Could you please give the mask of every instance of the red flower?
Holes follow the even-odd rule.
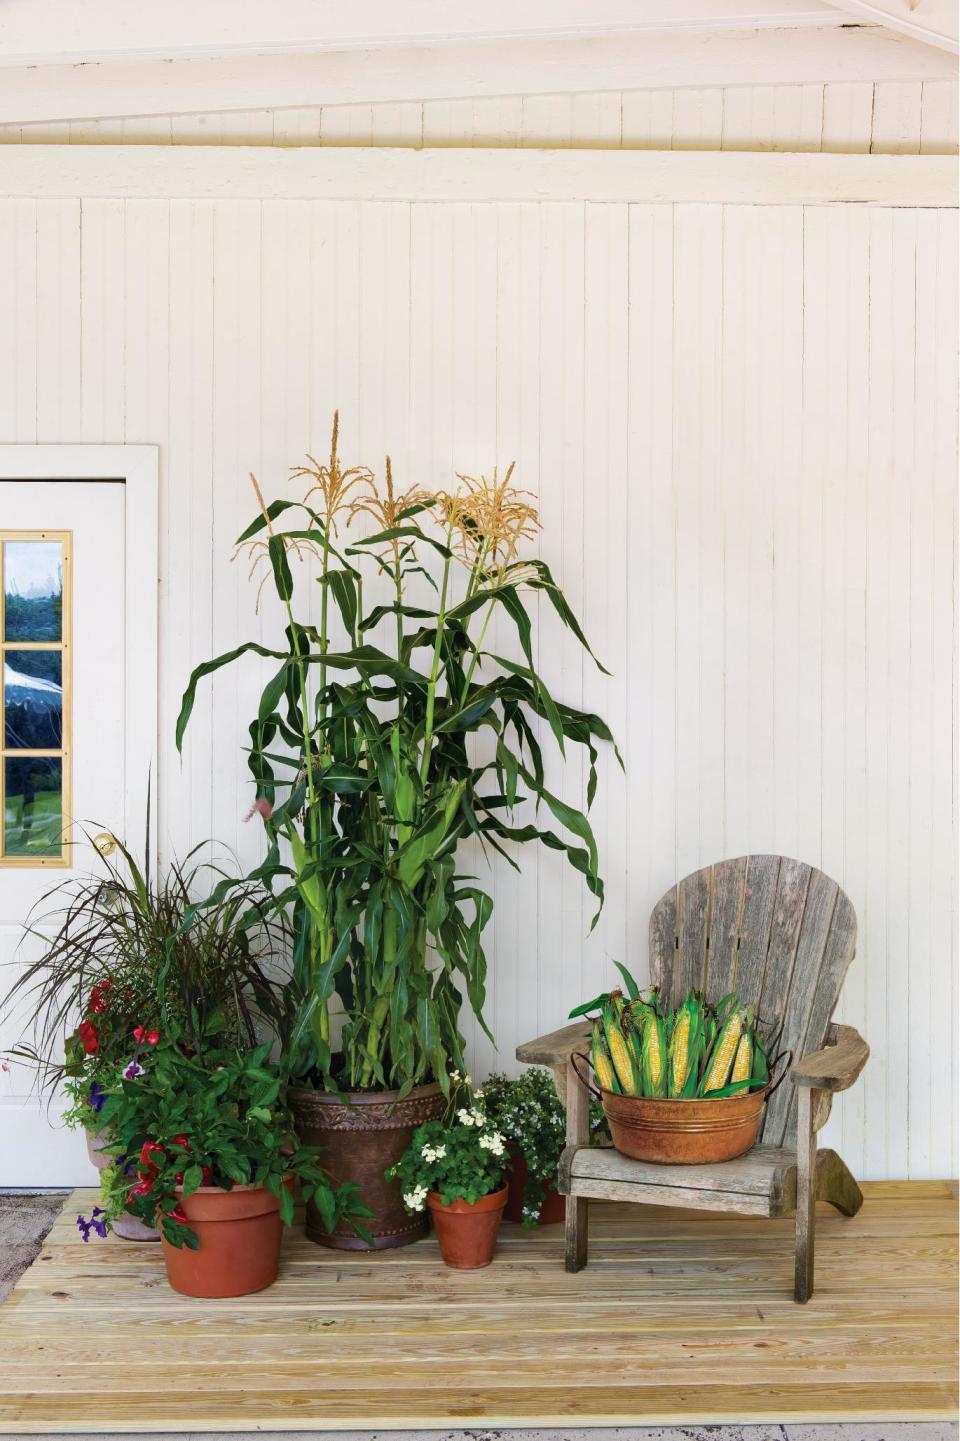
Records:
[[[154,1181],[153,1177],[149,1177],[140,1181],[128,1190],[128,1199],[137,1199],[148,1195],[152,1190],[154,1185]]]
[[[188,1218],[181,1205],[178,1202],[173,1208],[165,1213],[166,1216],[182,1224],[187,1224]]]
[[[146,1033],[144,1027],[138,1026],[134,1028],[132,1033],[134,1038],[138,1043],[142,1043]]]
[[[212,1183],[212,1169],[208,1166],[202,1166],[202,1177],[201,1184],[204,1186],[210,1186]]]
[[[141,1165],[149,1168],[154,1174],[157,1168],[155,1163],[152,1158],[155,1154],[161,1156],[165,1155],[165,1148],[154,1140],[147,1140],[143,1146],[139,1158]]]
[[[109,992],[112,982],[108,979],[96,985],[92,989],[88,1009],[88,1014],[103,1014],[109,1009]]]
[[[85,1054],[95,1054],[99,1049],[99,1039],[95,1028],[89,1021],[83,1021],[78,1028],[78,1032]]]
[[[185,1134],[179,1133],[172,1138],[172,1144],[185,1150],[189,1150],[189,1141]]]
[[[149,1045],[156,1046],[160,1038],[159,1031],[154,1029],[146,1033],[146,1039]]]

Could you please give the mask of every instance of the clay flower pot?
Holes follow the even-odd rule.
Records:
[[[157,1242],[160,1238],[159,1231],[146,1225],[136,1216],[129,1212],[124,1212],[110,1223],[111,1232],[123,1240]],[[112,1164],[115,1158],[98,1148],[106,1143],[107,1137],[103,1131],[94,1136],[86,1130],[86,1142],[89,1159],[99,1173]]]
[[[524,1154],[514,1142],[508,1142],[511,1164],[508,1173],[508,1197],[504,1214],[507,1220],[520,1224],[523,1219],[523,1199],[528,1169]],[[565,1198],[557,1193],[553,1181],[547,1180],[544,1184],[544,1194],[537,1225],[561,1224],[565,1218]]]
[[[161,1236],[169,1284],[174,1290],[190,1296],[210,1298],[232,1297],[260,1291],[273,1283],[277,1276],[283,1227],[278,1198],[266,1189],[237,1185],[229,1192],[216,1187],[202,1187],[187,1198],[178,1192],[178,1201],[200,1242],[198,1250],[172,1246]]]
[[[427,1199],[445,1265],[459,1269],[474,1269],[488,1266],[493,1258],[498,1233],[508,1193],[508,1186],[471,1203],[458,1199],[448,1205],[444,1205],[438,1192],[429,1192]]]

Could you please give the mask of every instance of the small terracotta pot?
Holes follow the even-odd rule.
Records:
[[[160,1240],[159,1230],[149,1227],[130,1211],[126,1211],[111,1221],[110,1229],[113,1234],[124,1240],[155,1242]],[[114,1157],[99,1148],[107,1143],[106,1132],[100,1132],[93,1136],[88,1130],[85,1134],[89,1159],[99,1173],[114,1163]]]
[[[199,1249],[172,1246],[161,1236],[168,1279],[173,1290],[190,1296],[210,1298],[232,1297],[260,1291],[273,1283],[277,1276],[283,1227],[278,1198],[266,1189],[237,1185],[229,1192],[216,1187],[201,1187],[188,1198],[178,1192],[178,1200],[199,1240]]]
[[[615,1148],[623,1154],[639,1160],[669,1164],[704,1164],[729,1160],[747,1152],[755,1143],[765,1106],[766,1092],[762,1091],[715,1099],[677,1099],[630,1097],[602,1090],[601,1098]]]
[[[477,1269],[489,1265],[493,1258],[498,1233],[508,1193],[508,1186],[471,1203],[458,1199],[448,1205],[444,1205],[438,1192],[428,1192],[427,1204],[431,1212],[442,1256],[446,1265],[460,1269]]]
[[[396,1091],[331,1093],[304,1088],[292,1089],[288,1094],[297,1134],[303,1143],[321,1148],[321,1163],[334,1183],[353,1182],[373,1215],[364,1222],[373,1244],[359,1236],[348,1221],[341,1219],[329,1233],[312,1201],[306,1208],[306,1234],[309,1239],[327,1247],[355,1250],[384,1249],[407,1245],[427,1234],[427,1216],[408,1214],[403,1204],[401,1181],[386,1179],[385,1172],[397,1163],[409,1145],[416,1126],[442,1115],[447,1105],[438,1084],[429,1083],[411,1090],[401,1101]]]
[[[508,1174],[508,1198],[504,1212],[505,1218],[513,1222],[521,1223],[523,1219],[523,1199],[528,1170],[524,1154],[514,1142],[508,1142],[511,1164]],[[544,1184],[544,1194],[537,1225],[561,1224],[565,1219],[565,1198],[557,1193],[554,1180],[546,1180]]]

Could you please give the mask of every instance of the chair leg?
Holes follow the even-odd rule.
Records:
[[[806,1303],[813,1294],[814,1284],[815,1223],[817,1191],[817,1145],[813,1119],[817,1093],[813,1088],[803,1086],[798,1088],[797,1154],[798,1159],[795,1255],[795,1302]]]
[[[588,1240],[588,1202],[586,1198],[567,1195],[565,1217],[565,1268],[567,1272],[577,1272],[586,1265]]]

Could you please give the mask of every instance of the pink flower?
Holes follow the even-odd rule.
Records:
[[[268,820],[272,817],[273,811],[273,804],[267,797],[258,797],[253,803],[244,818],[245,823],[250,821],[255,814],[259,814],[264,820]]]

